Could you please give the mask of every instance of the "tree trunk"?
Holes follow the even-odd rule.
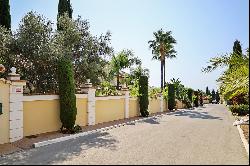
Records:
[[[163,91],[163,61],[161,61],[161,91]]]
[[[165,89],[166,78],[165,71],[166,73],[165,66],[165,57],[163,62],[164,72],[163,70],[164,74],[164,81],[163,86]]]
[[[118,71],[117,80],[117,85],[116,89],[119,90],[119,73]]]

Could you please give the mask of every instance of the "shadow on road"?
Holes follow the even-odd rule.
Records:
[[[94,134],[93,134],[82,137],[75,139],[62,142],[39,148],[28,150],[30,151],[24,151],[12,154],[4,157],[0,157],[0,165],[22,165],[26,164],[30,165],[30,164],[34,165],[49,164],[54,164],[52,163],[63,161],[72,156],[76,156],[80,155],[83,151],[92,148],[105,148],[113,150],[116,150],[116,144],[118,141],[113,138],[109,133],[105,132],[99,132]]]
[[[168,115],[181,116],[187,116],[191,118],[207,119],[210,119],[223,120],[221,117],[217,117],[210,115],[209,116],[207,112],[200,112],[188,110],[184,110],[186,111],[178,111],[169,113]]]
[[[158,120],[159,119],[155,117],[153,118],[148,119],[141,121],[143,122],[151,124],[160,124]]]

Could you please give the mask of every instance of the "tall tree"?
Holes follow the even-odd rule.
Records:
[[[220,96],[218,90],[217,91],[215,97],[216,100],[219,104],[220,98]]]
[[[70,0],[59,0],[58,7],[58,12],[57,19],[59,19],[59,17],[63,16],[65,13],[69,15],[67,16],[70,18],[72,18],[73,9],[72,9],[71,5]],[[61,30],[61,28],[57,23],[57,29],[60,30]]]
[[[216,57],[211,59],[210,60],[211,65],[210,65],[205,68],[203,68],[203,72],[210,72],[218,68],[219,67],[226,67],[226,69],[216,82],[220,82],[220,92],[225,100],[230,100],[238,96],[244,96],[245,100],[244,102],[248,103],[249,101],[249,49],[247,49],[246,54],[240,53],[235,53],[239,50],[238,52],[242,49],[237,49],[236,48],[237,44],[239,48],[240,46],[239,42],[235,42],[234,47],[234,52],[224,55],[220,57]],[[239,104],[241,103],[240,101]]]
[[[126,68],[130,67],[135,64],[136,65],[140,65],[141,63],[141,61],[136,57],[134,57],[134,55],[132,51],[130,50],[124,50],[120,52],[115,56],[114,55],[111,61],[111,69],[110,74],[113,78],[114,73],[117,77],[117,90],[121,89],[120,88],[120,82],[119,80],[120,76],[120,72],[122,69],[126,69]]]
[[[0,0],[0,25],[10,30],[11,28],[11,20],[10,9],[9,0]]]
[[[214,88],[212,91],[212,100],[215,100],[216,98],[216,94]]]
[[[240,41],[236,40],[234,43],[233,50],[234,53],[238,54],[242,54],[242,50],[241,46]]]
[[[207,85],[206,90],[206,95],[211,95],[211,93]]]
[[[167,31],[165,32],[161,29],[158,31],[153,33],[154,37],[154,40],[152,40],[148,41],[149,47],[151,50],[152,48],[153,59],[160,60],[161,64],[161,90],[163,90],[163,88],[165,85],[165,62],[166,58],[175,58],[176,56],[176,52],[173,45],[177,43],[175,39],[172,37],[172,33],[171,31]]]

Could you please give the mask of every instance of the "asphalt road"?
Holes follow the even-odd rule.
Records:
[[[90,164],[177,164],[183,164],[187,165],[192,164],[224,164],[228,165],[233,164],[249,164],[249,159],[240,138],[237,128],[232,125],[233,119],[229,112],[226,111],[226,107],[222,105],[208,105],[203,108],[199,108],[195,110],[188,110],[172,112],[153,119],[113,129],[106,132],[101,132],[72,140],[26,151],[19,152],[6,156],[0,158],[0,164]]]

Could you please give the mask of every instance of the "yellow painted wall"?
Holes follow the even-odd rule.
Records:
[[[166,101],[164,99],[163,102],[163,111],[167,111],[168,110],[168,106]]]
[[[2,103],[3,107],[3,113],[4,114],[0,115],[0,144],[8,143],[9,141],[9,84],[7,84],[3,83],[0,79],[0,102]]]
[[[28,136],[33,135],[50,132],[57,131],[59,130],[61,126],[60,115],[60,109],[59,100],[49,100],[45,101],[25,101],[23,105],[24,107],[24,136]],[[87,99],[77,99],[77,110],[76,125],[85,126],[87,123]]]
[[[24,136],[34,135],[49,132],[55,131],[59,130],[61,126],[60,117],[60,109],[59,100],[50,100],[48,101],[25,101],[23,105],[24,109]]]
[[[87,98],[82,99],[81,97],[81,99],[77,99],[76,102],[77,110],[76,125],[85,126],[87,125],[88,121],[87,106]]]
[[[160,99],[149,99],[149,105],[148,109],[149,107],[149,112],[150,114],[160,112]]]
[[[96,124],[106,122],[122,119],[126,118],[125,117],[124,115],[125,113],[125,99],[118,99],[102,100],[98,100],[98,98],[96,98]]]
[[[177,105],[177,109],[183,109],[185,106],[186,105],[181,102],[182,101],[176,100],[177,102],[176,107]]]
[[[139,104],[138,99],[134,100],[131,100],[130,98],[129,103],[129,117],[136,117],[140,115],[139,108]]]

